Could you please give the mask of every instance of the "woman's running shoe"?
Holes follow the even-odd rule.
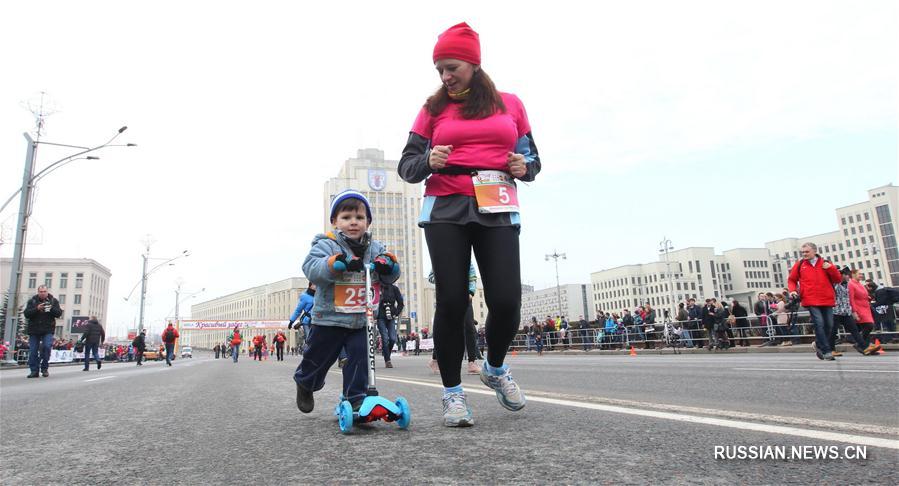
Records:
[[[444,393],[442,401],[443,403],[443,414],[445,427],[467,427],[474,424],[471,410],[468,406],[464,392],[451,392]]]
[[[520,388],[514,380],[509,370],[508,365],[503,365],[501,375],[494,375],[487,370],[487,364],[486,360],[480,370],[480,379],[485,385],[494,390],[501,405],[511,411],[517,411],[525,407],[526,399]]]
[[[468,374],[478,374],[480,373],[480,369],[477,365],[475,361],[469,361],[468,364],[468,368],[467,370]]]

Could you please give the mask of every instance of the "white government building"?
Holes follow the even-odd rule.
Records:
[[[567,284],[554,287],[523,293],[522,297],[521,316],[520,326],[529,325],[532,317],[536,317],[538,321],[543,322],[547,316],[557,317],[561,315],[571,322],[578,321],[582,315],[585,320],[595,320],[596,312],[593,303],[593,293],[588,284]]]
[[[110,270],[93,259],[73,258],[25,258],[23,264],[23,274],[20,282],[18,302],[23,309],[28,300],[37,293],[37,286],[46,285],[51,295],[57,298],[63,311],[62,317],[57,320],[55,335],[60,338],[78,337],[81,333],[71,333],[72,317],[85,317],[96,316],[105,330],[108,305]],[[11,258],[1,258],[0,263],[0,295],[6,295],[9,284],[11,262]]]
[[[669,251],[667,265],[664,254],[660,255],[659,261],[645,264],[627,265],[591,273],[591,281],[595,311],[616,312],[647,303],[658,309],[672,309],[676,303],[692,297],[698,300],[712,297],[734,299],[751,305],[759,292],[777,292],[785,287],[788,271],[799,257],[799,247],[806,242],[815,242],[821,255],[839,265],[862,269],[867,277],[889,286],[899,286],[899,255],[896,242],[897,214],[899,207],[899,187],[888,185],[868,190],[868,200],[835,210],[840,230],[799,238],[792,237],[765,243],[765,248],[744,248],[728,250],[716,255],[712,247],[693,247]]]

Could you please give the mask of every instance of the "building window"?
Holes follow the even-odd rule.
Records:
[[[60,289],[64,289],[67,288],[68,272],[64,272],[60,274],[60,278],[59,287]]]
[[[51,272],[46,272],[45,275],[44,285],[49,288],[53,287],[52,286],[52,283],[53,273]]]
[[[37,273],[35,272],[29,272],[28,289],[32,289],[36,288],[37,284],[36,285],[37,279]]]
[[[64,294],[57,296],[58,300],[60,305],[64,305],[66,302],[66,295]]]
[[[82,273],[76,273],[75,284],[75,288],[82,288],[83,286],[83,278],[84,274]]]
[[[75,294],[74,297],[74,304],[81,304],[81,294]]]

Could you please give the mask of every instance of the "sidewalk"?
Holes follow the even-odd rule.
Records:
[[[815,353],[811,344],[800,344],[789,346],[771,346],[761,347],[757,345],[745,347],[735,347],[725,350],[709,350],[705,348],[680,348],[676,350],[671,347],[650,349],[635,348],[636,353],[644,355],[649,354],[700,354],[704,355],[717,354],[779,353]],[[602,350],[592,349],[584,352],[581,348],[556,351],[548,351],[544,350],[544,354],[557,355],[626,355],[630,354],[630,348],[617,350]],[[847,355],[851,353],[860,355],[850,344],[838,344],[836,348]],[[894,352],[899,352],[899,343],[883,344],[883,351],[887,353]],[[516,350],[516,352],[524,354],[536,354],[535,350],[528,351]]]

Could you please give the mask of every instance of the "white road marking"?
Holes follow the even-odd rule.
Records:
[[[794,427],[764,424],[745,421],[689,415],[684,414],[593,403],[530,395],[528,401],[615,413],[641,416],[653,418],[739,429],[807,438],[840,442],[899,450],[899,440],[798,428]],[[443,389],[442,384],[438,383],[420,381],[387,377],[378,377],[382,381],[388,381]],[[465,393],[495,396],[495,392],[481,389],[466,389]]]
[[[780,368],[732,368],[732,370],[747,371],[785,371],[808,372],[836,372],[840,373],[844,372],[853,373],[899,373],[899,370],[870,370],[842,369],[837,368],[831,369],[802,369]]]
[[[90,382],[107,379],[113,378],[116,376],[112,375],[108,375],[110,376],[105,376],[97,378],[92,379],[84,380],[86,382]]]

